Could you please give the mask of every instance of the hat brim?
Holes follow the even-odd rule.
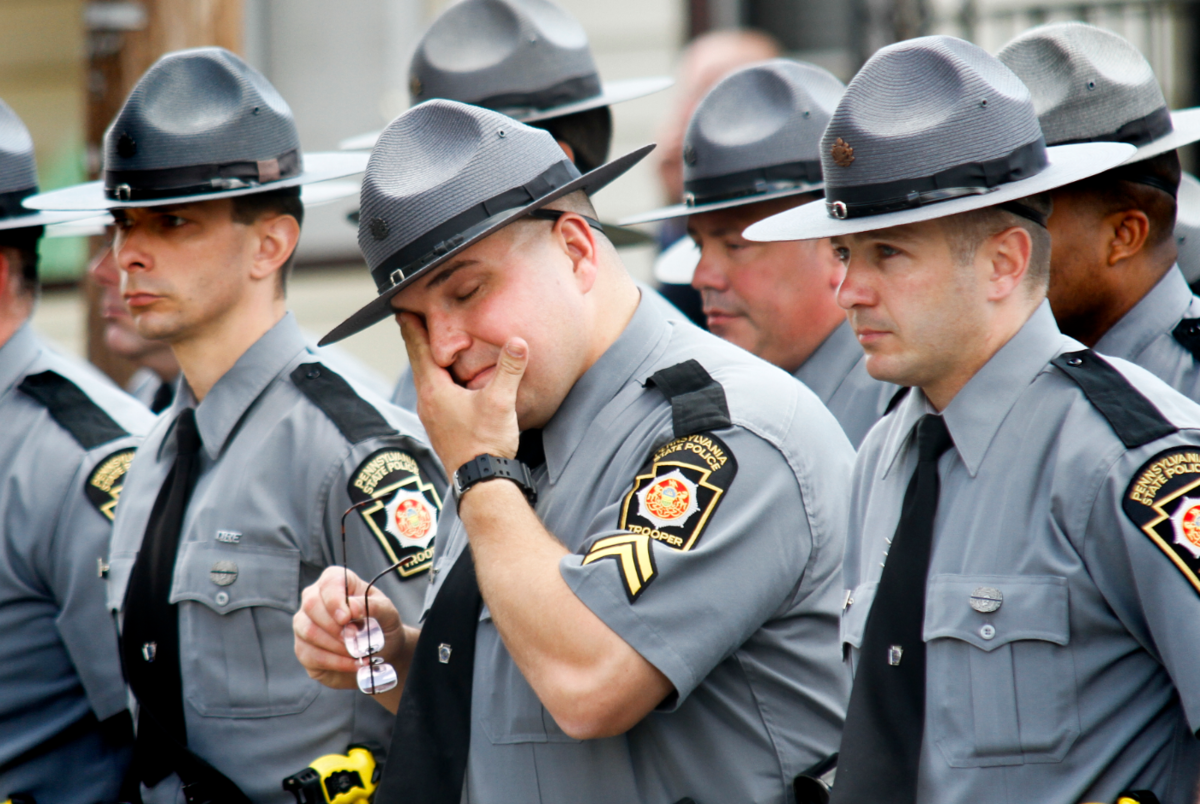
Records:
[[[23,204],[28,208],[42,210],[92,211],[110,209],[155,207],[229,198],[316,183],[361,173],[365,170],[369,155],[360,153],[331,152],[303,154],[304,169],[299,175],[271,182],[243,188],[161,198],[117,202],[106,195],[102,181],[96,181],[39,194],[24,200]]]
[[[399,292],[465,250],[526,215],[576,191],[582,190],[590,196],[629,170],[654,149],[655,144],[649,144],[611,161],[593,170],[522,207],[497,214],[476,234],[411,275],[381,293],[373,300],[361,308],[323,337],[318,345],[323,346],[339,341],[381,321],[394,314],[389,300]]]
[[[787,197],[824,191],[824,183],[820,182],[772,192],[756,194],[697,205],[677,204],[621,219],[618,224],[625,226],[679,218],[769,201]]]
[[[1026,179],[1000,185],[985,193],[966,196],[903,210],[876,215],[838,219],[829,214],[824,199],[787,210],[752,224],[742,235],[751,241],[765,242],[816,239],[854,234],[938,219],[993,206],[1062,187],[1108,170],[1124,162],[1135,149],[1131,144],[1103,142],[1055,146],[1046,149],[1048,166],[1037,174]]]
[[[41,211],[28,214],[0,219],[0,231],[43,226],[48,226],[95,217],[95,212],[91,210],[83,211],[64,212],[58,211]]]
[[[1136,151],[1124,164],[1136,163],[1196,142],[1200,140],[1200,107],[1171,111],[1172,131],[1160,138],[1140,147]]]
[[[612,82],[603,84],[599,95],[580,101],[524,114],[509,115],[518,122],[529,123],[541,121],[640,98],[667,89],[675,82],[669,75]],[[341,140],[338,144],[339,149],[346,151],[367,150],[373,149],[383,130],[379,130],[354,136]]]
[[[652,269],[654,278],[662,283],[669,284],[690,285],[696,268],[701,258],[701,250],[691,238],[685,235],[661,253],[655,261]]]

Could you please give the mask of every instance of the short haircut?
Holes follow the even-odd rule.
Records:
[[[606,106],[546,120],[530,123],[531,126],[546,130],[557,140],[568,144],[574,152],[574,162],[580,173],[586,173],[604,164],[608,159],[612,136],[612,118],[610,108]]]
[[[1065,189],[1090,195],[1102,215],[1136,208],[1145,213],[1151,224],[1147,240],[1150,246],[1160,245],[1173,237],[1177,211],[1176,197],[1182,173],[1178,152],[1173,150],[1148,159],[1115,168],[1099,175],[1071,185]]]
[[[298,225],[302,226],[304,217],[304,207],[299,186],[259,193],[232,197],[232,217],[235,222],[245,225],[249,225],[268,215],[289,215],[296,219]],[[281,295],[286,295],[287,282],[293,267],[295,255],[294,250],[278,271],[279,283],[278,287]]]
[[[38,288],[38,266],[39,262],[38,245],[44,233],[44,226],[37,226],[4,230],[0,230],[0,247],[15,253],[19,265],[13,266],[18,282],[18,294],[30,297],[36,296]]]
[[[1026,280],[1035,287],[1043,287],[1048,283],[1050,266],[1051,242],[1049,231],[1042,225],[999,206],[992,206],[941,219],[953,257],[959,265],[966,265],[973,260],[980,246],[989,238],[1014,226],[1022,228],[1031,236],[1032,246]],[[1022,198],[1017,203],[1046,218],[1050,216],[1053,206],[1049,194],[1043,193]]]

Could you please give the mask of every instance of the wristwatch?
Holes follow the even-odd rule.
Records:
[[[536,504],[537,496],[531,471],[525,463],[515,459],[509,459],[487,454],[482,454],[465,463],[455,473],[454,480],[456,494],[460,497],[475,484],[494,479],[505,479],[514,482],[523,492],[531,506]]]

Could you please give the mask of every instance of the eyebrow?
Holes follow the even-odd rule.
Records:
[[[427,281],[425,285],[426,290],[432,289],[448,280],[454,273],[463,268],[478,262],[477,260],[471,259],[462,259],[453,262]]]

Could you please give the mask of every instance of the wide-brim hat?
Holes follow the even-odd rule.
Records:
[[[34,212],[22,205],[24,201],[37,193],[38,187],[34,145],[27,128],[18,115],[4,102],[0,99],[0,230],[8,230],[53,225],[83,217],[77,213],[47,212]]]
[[[975,45],[953,37],[931,36],[901,42],[878,50],[850,83],[822,139],[822,163],[826,182],[825,199],[779,213],[749,226],[743,236],[758,241],[816,239],[857,233],[927,221],[998,205],[1037,221],[1036,212],[1013,202],[1096,175],[1124,162],[1135,151],[1133,145],[1105,142],[1046,147],[1029,91],[1007,67]]]
[[[360,196],[359,242],[379,295],[322,338],[321,345],[338,341],[393,315],[390,299],[419,278],[499,230],[578,190],[593,194],[630,169],[655,147],[645,146],[581,175],[548,132],[521,124],[497,112],[453,101],[433,100],[410,109],[386,128],[370,158]]]
[[[290,108],[267,79],[229,51],[219,48],[199,48],[166,54],[141,77],[105,135],[102,179],[34,196],[23,203],[31,209],[90,210],[162,206],[242,196],[351,176],[365,169],[365,155],[352,153],[301,153],[296,125]]]
[[[706,94],[691,117],[683,144],[684,202],[621,220],[622,225],[689,216],[823,190],[820,139],[846,87],[833,75],[816,65],[784,59],[776,59],[747,66],[726,76]]]
[[[669,87],[674,79],[664,76],[601,82],[584,28],[570,13],[549,0],[465,0],[446,9],[423,35],[410,62],[409,79],[410,102],[414,105],[432,99],[454,100],[496,110],[524,123],[534,123],[605,107],[653,94]],[[372,148],[378,136],[377,132],[346,139],[339,146],[347,150]]]
[[[684,236],[668,247],[659,254],[652,266],[652,275],[659,283],[686,285],[691,283],[696,268],[702,256],[700,247],[688,236]]]
[[[1171,112],[1150,63],[1133,44],[1112,31],[1081,22],[1058,22],[1035,27],[1012,39],[996,56],[1028,86],[1048,145],[1106,141],[1127,142],[1138,148],[1126,163],[1139,162],[1200,140],[1200,107]]]

